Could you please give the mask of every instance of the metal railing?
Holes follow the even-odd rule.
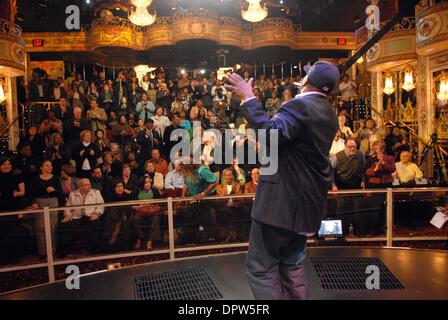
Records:
[[[40,268],[48,268],[48,279],[50,283],[56,281],[55,267],[65,265],[94,261],[165,254],[169,255],[169,260],[175,260],[177,253],[191,252],[205,250],[239,248],[244,248],[248,247],[248,242],[242,242],[182,247],[176,245],[175,236],[175,224],[176,208],[179,203],[190,203],[191,198],[170,198],[141,201],[132,201],[116,203],[107,203],[99,205],[94,205],[52,208],[47,207],[43,209],[0,213],[0,218],[15,216],[29,216],[43,214],[45,242],[46,260],[27,265],[11,266],[0,268],[0,273]],[[55,258],[55,248],[53,244],[52,213],[76,209],[121,207],[140,206],[147,204],[165,204],[167,210],[163,210],[167,217],[168,247],[149,251],[123,252],[71,259],[65,259],[59,260]],[[431,200],[445,198],[448,188],[438,188],[428,187],[426,188],[374,189],[358,190],[341,190],[328,192],[328,199],[335,199],[339,196],[351,196],[346,198],[356,198],[356,196],[362,196],[367,198],[380,195],[385,195],[385,220],[386,232],[385,236],[369,237],[350,237],[346,242],[367,242],[386,243],[386,247],[392,247],[395,241],[448,241],[448,235],[409,237],[394,237],[394,195],[410,193],[411,196],[422,193],[430,196]],[[222,197],[213,196],[204,198],[201,202],[230,200],[234,201],[246,199],[253,200],[254,194]],[[309,242],[315,242],[310,238]],[[383,200],[379,198],[383,204]]]

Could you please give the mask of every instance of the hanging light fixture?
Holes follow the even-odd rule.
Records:
[[[393,94],[395,91],[395,89],[393,81],[393,76],[389,74],[390,75],[386,75],[384,88],[383,91],[384,94],[389,95]]]
[[[444,72],[441,73],[440,78],[439,91],[437,94],[437,99],[443,103],[444,103],[448,102],[448,73]]]
[[[242,7],[241,12],[242,18],[247,21],[252,22],[259,22],[265,19],[268,15],[268,9],[266,5],[261,5],[261,0],[246,0],[249,4],[247,9],[245,11]]]
[[[402,86],[402,89],[408,92],[416,88],[415,87],[413,76],[413,72],[412,69],[408,68],[410,69],[406,69],[404,75],[404,82]]]
[[[152,73],[158,68],[145,65],[139,65],[135,67],[134,68],[135,73],[136,71],[137,78],[141,81],[144,75],[147,75],[148,73]]]
[[[156,13],[152,14],[148,13],[148,8],[143,6],[144,7],[136,7],[136,9],[135,10],[131,10],[129,15],[128,17],[131,22],[136,25],[144,27],[144,26],[148,26],[152,24],[156,21],[157,17]]]
[[[151,5],[153,0],[130,0],[131,3],[136,7],[146,7],[146,8],[150,6]]]

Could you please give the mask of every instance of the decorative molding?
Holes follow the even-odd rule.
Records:
[[[25,43],[22,37],[22,29],[16,25],[11,25],[9,21],[0,19],[0,74],[14,77],[23,75],[25,71]]]
[[[368,71],[378,72],[401,64],[410,60],[417,60],[416,45],[415,29],[409,29],[407,30],[402,30],[389,33],[371,48],[369,50],[366,55],[367,59],[367,67]]]
[[[419,12],[416,18],[417,32],[417,50],[418,54],[423,55],[435,54],[436,53],[448,49],[448,25],[446,22],[448,19],[448,3],[434,4],[430,1],[423,1],[422,4],[425,8]]]
[[[64,51],[90,51],[102,47],[125,47],[136,50],[145,50],[164,45],[174,45],[180,41],[190,39],[205,39],[213,41],[221,45],[229,45],[238,47],[244,50],[251,50],[268,46],[284,46],[296,50],[302,49],[333,50],[354,50],[356,46],[353,32],[301,32],[300,26],[294,25],[291,20],[279,18],[268,18],[259,23],[247,24],[237,19],[228,17],[219,17],[213,10],[195,10],[178,11],[171,17],[158,17],[156,23],[148,27],[139,27],[134,25],[127,20],[117,17],[95,19],[90,26],[84,26],[80,32],[72,33],[24,33],[27,52]],[[37,48],[32,46],[32,40],[37,38],[43,39],[46,46]],[[341,37],[346,38],[346,45],[339,45],[337,40]]]

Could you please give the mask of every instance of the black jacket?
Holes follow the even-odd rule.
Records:
[[[94,169],[96,166],[96,162],[97,160],[101,155],[98,145],[92,142],[88,146],[84,146],[82,142],[81,142],[76,145],[75,146],[72,151],[72,157],[75,161],[76,163],[77,174],[78,173],[82,172],[82,167],[85,160],[87,159],[89,163],[91,169]],[[84,152],[82,156],[80,155],[81,151],[85,151]],[[91,154],[90,150],[93,150],[93,155]]]
[[[338,127],[337,115],[325,97],[316,93],[296,97],[285,103],[271,119],[262,106],[255,98],[243,104],[243,112],[251,128],[268,130],[274,139],[275,137],[273,129],[278,129],[278,169],[275,174],[267,175],[263,167],[252,210],[252,218],[262,223],[297,232],[317,232],[322,218],[326,215],[327,194],[330,183],[330,172],[328,156],[334,136]],[[271,142],[270,153],[274,150]]]

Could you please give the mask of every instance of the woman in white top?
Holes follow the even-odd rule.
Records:
[[[155,111],[155,115],[151,118],[154,122],[154,130],[155,130],[159,133],[160,137],[163,137],[166,127],[167,127],[172,124],[171,123],[169,119],[169,118],[164,115],[164,110],[166,110],[162,107],[157,107]]]

